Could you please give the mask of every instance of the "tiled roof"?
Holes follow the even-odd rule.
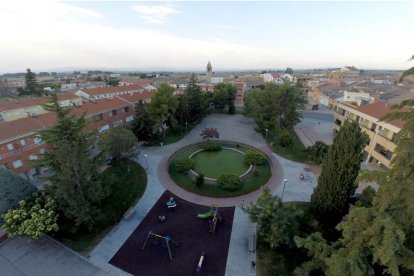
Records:
[[[137,85],[120,86],[108,87],[98,87],[96,88],[80,89],[89,95],[96,95],[109,93],[124,92],[135,90],[143,89],[143,85],[141,84]]]
[[[141,93],[139,92],[128,94],[118,95],[117,97],[121,98],[129,102],[134,103],[139,101],[140,100],[144,100],[149,99],[155,94],[156,90],[151,90],[153,91],[146,91]]]
[[[89,102],[82,105],[78,107],[73,107],[73,111],[75,114],[80,116],[84,113],[90,114],[91,115],[104,112],[108,110],[112,110],[124,107],[129,105],[131,104],[129,104],[123,100],[118,98],[114,98],[110,99],[102,99],[95,102]]]
[[[381,119],[382,117],[388,113],[396,111],[391,109],[392,104],[386,101],[378,101],[371,104],[365,105],[360,106],[356,108],[356,110],[373,117],[377,119]],[[405,122],[401,119],[396,120],[391,121],[387,122],[389,123],[400,128],[404,126]],[[405,108],[401,110],[404,111],[409,111],[407,110],[409,109]]]
[[[6,122],[0,122],[0,142],[4,140],[28,134],[34,132],[38,131],[51,125],[55,122],[56,118],[55,113],[48,113],[39,115],[32,117],[24,118],[12,121]]]
[[[0,122],[0,141],[11,139],[16,137],[29,134],[51,126],[56,120],[56,115],[53,113],[45,113],[47,114],[36,115],[38,116],[29,117],[7,122]],[[73,113],[78,116],[80,116],[85,113],[89,115],[99,114],[108,110],[112,110],[117,109],[131,105],[124,100],[117,98],[111,99],[104,99],[94,102],[90,102],[78,107],[73,107]]]
[[[3,111],[12,110],[27,107],[39,105],[43,105],[49,101],[49,97],[38,97],[40,98],[24,99],[19,99],[12,101],[8,102],[0,103],[0,112]],[[80,97],[72,93],[68,92],[69,93],[57,93],[59,101],[74,99],[78,98]]]

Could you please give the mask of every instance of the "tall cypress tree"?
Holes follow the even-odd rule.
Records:
[[[202,94],[202,91],[200,87],[197,83],[196,77],[193,73],[185,91],[185,95],[183,97],[187,97],[187,103],[186,108],[188,109],[184,113],[188,114],[189,122],[194,122],[202,118],[206,115],[207,109],[206,103]]]
[[[337,134],[334,139],[333,144],[329,149],[326,159],[322,166],[321,174],[318,180],[318,184],[311,198],[311,212],[323,223],[334,225],[340,221],[343,216],[348,212],[349,206],[349,197],[355,193],[356,187],[355,181],[358,175],[363,156],[363,149],[368,142],[368,138],[366,134],[362,133],[360,128],[356,122],[350,122],[346,121]]]
[[[90,229],[92,225],[94,216],[98,213],[101,200],[105,197],[107,193],[99,180],[97,170],[100,163],[89,155],[89,148],[94,139],[95,132],[83,133],[87,123],[84,116],[78,117],[71,115],[71,109],[62,108],[59,104],[56,95],[52,95],[50,102],[43,107],[46,111],[54,112],[57,116],[57,120],[54,125],[40,132],[41,139],[47,144],[46,152],[39,161],[39,166],[52,168],[54,174],[48,178],[52,183],[45,188],[52,196],[55,200],[58,208],[66,218],[74,222],[74,228],[81,225],[85,225]]]
[[[36,77],[36,74],[31,71],[31,69],[27,69],[27,73],[25,75],[25,88],[20,90],[19,90],[20,95],[27,95],[38,96],[42,96],[42,88],[39,84]]]
[[[138,139],[140,141],[150,141],[153,137],[153,127],[155,123],[152,119],[148,111],[148,109],[146,105],[144,105],[142,100],[140,100],[135,106],[135,115],[134,120],[131,126],[132,131]]]

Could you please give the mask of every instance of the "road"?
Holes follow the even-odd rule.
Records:
[[[332,126],[334,118],[333,111],[325,108],[320,110],[308,111],[300,111],[303,117],[302,116],[301,122],[296,125],[294,129],[297,134],[306,147],[313,145],[317,141],[321,141],[327,144],[332,144],[333,138],[333,133]]]

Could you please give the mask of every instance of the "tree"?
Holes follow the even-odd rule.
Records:
[[[264,89],[254,89],[246,95],[245,102],[246,113],[254,118],[255,121],[259,128],[260,132],[264,133],[265,129],[274,130],[281,128],[290,128],[298,122],[300,121],[300,113],[296,110],[303,107],[306,102],[299,89],[293,86],[287,85],[278,85],[271,83],[265,85]]]
[[[226,107],[228,107],[228,110],[230,114],[231,110],[235,108],[234,103],[234,102],[236,98],[237,89],[234,85],[230,84],[228,84],[220,83],[214,87],[213,98],[213,103],[216,109],[220,110],[221,111]]]
[[[293,72],[292,68],[288,67],[287,68],[284,72],[288,74],[293,74]]]
[[[402,82],[405,77],[410,75],[414,75],[414,67],[413,67],[409,69],[408,69],[402,73],[400,77],[399,82]],[[408,60],[409,61],[413,61],[414,59],[414,55]]]
[[[58,227],[57,221],[58,215],[55,210],[56,204],[53,198],[49,195],[43,196],[39,193],[33,193],[30,197],[25,200],[20,200],[18,208],[7,211],[2,217],[4,221],[3,228],[10,237],[23,236],[33,239],[39,238],[48,232],[57,231]]]
[[[355,180],[358,175],[363,156],[363,149],[367,143],[368,139],[366,134],[362,133],[359,125],[355,122],[350,122],[346,121],[337,134],[334,139],[333,144],[328,150],[326,159],[322,166],[321,174],[318,180],[318,184],[313,193],[311,199],[311,211],[321,222],[330,225],[336,225],[348,211],[349,207],[349,197],[355,193],[356,187]]]
[[[214,138],[219,139],[220,135],[217,129],[218,128],[206,128],[201,132],[200,137],[201,135],[203,139],[206,140],[210,141],[211,140]]]
[[[103,138],[102,143],[104,151],[111,155],[115,160],[119,160],[126,159],[130,157],[134,154],[133,148],[137,145],[138,141],[133,132],[127,128],[121,127],[113,128],[103,134]]]
[[[47,111],[56,113],[57,119],[55,124],[48,128],[40,131],[40,137],[47,145],[46,152],[37,163],[38,166],[51,168],[55,174],[49,177],[51,184],[46,186],[46,189],[57,203],[57,208],[67,219],[72,220],[74,229],[80,225],[84,225],[91,229],[94,218],[98,212],[101,200],[107,195],[108,191],[105,190],[99,180],[97,171],[101,164],[100,160],[91,157],[88,150],[94,141],[95,132],[85,132],[84,130],[87,125],[84,115],[79,117],[71,114],[71,108],[64,108],[60,106],[56,95],[52,95],[49,103],[42,107]]]
[[[327,154],[329,146],[325,144],[326,143],[320,141],[316,141],[314,145],[311,146],[306,148],[306,150],[309,156],[311,161],[312,161],[316,164],[321,164],[325,158]]]
[[[151,97],[151,102],[149,108],[149,113],[151,117],[158,125],[161,130],[163,137],[165,137],[165,125],[168,121],[171,127],[175,120],[174,115],[179,104],[177,98],[173,94],[174,90],[169,84],[161,83],[156,92],[152,98]]]
[[[155,124],[150,115],[148,111],[148,105],[143,104],[143,100],[140,100],[135,106],[135,113],[134,120],[131,126],[131,129],[139,141],[151,141],[153,138],[153,128],[154,124]]]
[[[258,238],[272,247],[277,247],[282,245],[293,246],[294,242],[293,237],[299,233],[299,218],[301,218],[303,214],[301,210],[290,207],[283,207],[281,200],[277,197],[272,196],[269,189],[265,188],[262,193],[262,194],[255,202],[250,204],[245,210],[249,217],[250,221],[258,224]]]
[[[39,84],[36,78],[36,74],[34,73],[29,69],[27,69],[27,71],[25,75],[25,88],[18,91],[20,95],[25,95],[42,96],[43,92],[43,89]]]
[[[185,95],[181,96],[186,98],[185,102],[186,100],[187,105],[183,106],[186,110],[183,112],[189,117],[187,122],[192,123],[190,122],[195,122],[203,118],[207,113],[207,104],[204,97],[200,86],[198,86],[197,81],[195,74],[192,75],[186,89],[184,94]]]

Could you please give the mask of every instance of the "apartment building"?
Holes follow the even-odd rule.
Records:
[[[46,104],[50,100],[46,97],[41,97],[39,98],[28,99],[20,100],[15,100],[13,101],[0,103],[0,122],[5,121],[7,122],[30,117],[47,113],[47,111],[43,109],[42,105]],[[82,98],[72,93],[59,93],[58,96],[59,103],[62,107],[73,106],[77,106],[82,104]]]
[[[38,134],[39,131],[52,125],[56,121],[56,117],[54,113],[47,113],[36,115],[11,121],[6,121],[0,122],[0,166],[10,170],[14,173],[28,179],[33,179],[34,176],[44,173],[42,169],[34,168],[31,161],[36,160],[47,150],[47,146]],[[84,113],[89,124],[85,131],[98,130],[98,136],[111,128],[129,124],[134,119],[134,102],[116,97],[111,99],[103,99],[96,101],[85,103],[81,105],[73,107],[72,112],[79,117]],[[143,97],[143,101],[148,101],[148,98]],[[150,97],[150,92],[144,95]]]
[[[387,113],[392,112],[391,107],[392,104],[386,101],[378,101],[370,104],[358,106],[348,103],[343,102],[338,104],[335,111],[333,128],[335,132],[339,131],[345,120],[357,121],[361,128],[369,137],[369,144],[364,149],[366,157],[366,162],[373,163],[386,168],[390,168],[390,163],[393,157],[393,154],[396,147],[395,141],[396,135],[404,125],[404,121],[400,120],[395,120],[387,122],[379,120]]]

